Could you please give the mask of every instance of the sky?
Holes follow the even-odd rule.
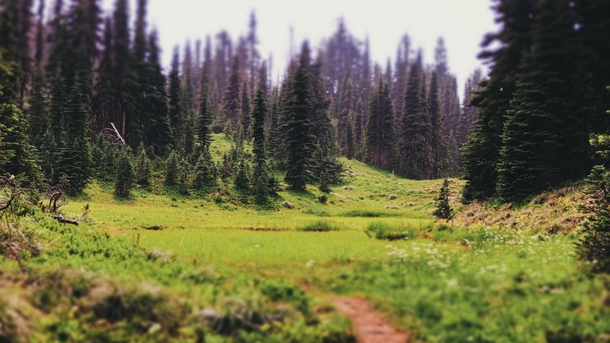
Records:
[[[439,37],[443,37],[446,45],[450,72],[457,76],[460,94],[467,77],[478,67],[482,67],[482,63],[476,57],[481,50],[480,45],[485,33],[497,31],[490,0],[308,0],[304,1],[282,0],[149,0],[148,23],[158,29],[160,42],[163,52],[163,64],[167,71],[174,46],[183,45],[188,39],[193,43],[198,39],[204,41],[207,35],[213,37],[221,30],[227,30],[235,43],[240,35],[247,35],[250,12],[254,11],[257,19],[257,34],[260,42],[259,50],[264,59],[273,53],[273,64],[276,75],[283,72],[287,63],[290,49],[290,29],[293,29],[295,51],[306,38],[314,50],[325,39],[336,31],[340,18],[344,20],[347,29],[356,37],[362,40],[369,37],[372,60],[384,66],[388,58],[394,60],[399,40],[405,33],[410,36],[413,48],[423,48],[425,63],[434,63],[434,48]],[[102,0],[104,9],[108,11],[114,6],[115,0]],[[135,0],[130,0],[131,11],[135,10]]]

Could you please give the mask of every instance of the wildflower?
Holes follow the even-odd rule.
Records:
[[[311,260],[306,263],[306,268],[310,268],[314,266],[315,262],[314,260]]]

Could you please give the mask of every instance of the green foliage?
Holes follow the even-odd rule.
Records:
[[[133,166],[131,162],[130,153],[127,148],[124,148],[119,159],[118,171],[114,194],[120,198],[127,198],[130,196],[136,177]]]
[[[439,195],[434,199],[436,208],[433,214],[436,218],[446,220],[452,220],[454,215],[453,214],[453,210],[450,205],[449,200],[450,194],[449,181],[446,179],[444,179],[442,187],[441,187]]]
[[[413,229],[409,228],[401,228],[393,226],[380,222],[376,222],[369,225],[365,231],[369,235],[372,233],[376,239],[381,240],[387,240],[391,241],[398,240],[406,240],[415,238],[415,233]]]
[[[137,151],[137,155],[136,168],[135,172],[137,183],[145,186],[150,184],[150,180],[152,175],[152,169],[151,162],[144,148],[143,144],[140,144]]]
[[[591,200],[583,207],[583,211],[590,215],[584,226],[584,232],[576,247],[580,259],[590,262],[593,270],[597,272],[610,273],[610,173],[602,166],[595,166],[592,170],[586,181],[588,185],[586,192]]]
[[[179,172],[178,169],[178,156],[175,151],[171,151],[171,152],[165,164],[165,183],[171,186],[175,185],[177,181]]]
[[[290,93],[284,111],[285,122],[283,127],[285,131],[285,142],[287,149],[287,157],[286,164],[288,168],[284,180],[292,190],[304,190],[306,187],[306,182],[310,177],[310,166],[313,153],[314,136],[312,136],[310,132],[312,124],[309,117],[313,109],[312,104],[313,96],[311,86],[310,76],[308,71],[309,63],[309,46],[304,42],[301,54],[299,66],[290,80],[292,84],[290,88]]]
[[[401,119],[400,146],[401,165],[399,171],[401,175],[414,179],[427,179],[431,177],[431,171],[433,163],[433,152],[430,143],[430,139],[433,133],[433,129],[426,99],[425,80],[421,58],[420,54],[417,61],[412,65],[410,70],[407,88],[404,99],[403,111]]]
[[[216,167],[213,162],[209,152],[206,148],[200,155],[195,166],[195,173],[194,188],[200,190],[205,190],[209,189],[215,185],[216,183],[217,172]]]
[[[378,86],[374,89],[369,102],[368,117],[365,132],[365,160],[367,164],[377,167],[389,169],[394,167],[394,163],[396,152],[396,135],[394,114],[389,91],[389,86],[380,78]]]

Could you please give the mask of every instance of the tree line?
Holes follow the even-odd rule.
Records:
[[[340,156],[356,159],[410,178],[425,179],[459,175],[463,163],[459,149],[470,133],[475,109],[460,104],[456,79],[447,68],[447,51],[441,37],[436,45],[434,65],[424,65],[421,51],[414,51],[407,34],[399,42],[395,60],[384,67],[370,60],[368,39],[361,40],[352,35],[341,20],[336,31],[313,51],[306,41],[291,59],[283,78],[277,85],[270,81],[273,58],[263,59],[258,49],[257,20],[252,12],[245,35],[234,41],[226,31],[174,50],[170,69],[166,75],[161,65],[158,32],[147,25],[147,0],[138,0],[133,25],[127,0],[117,0],[111,14],[105,17],[97,0],[54,0],[49,18],[45,18],[46,2],[41,0],[34,10],[34,0],[1,0],[0,5],[0,105],[0,174],[17,176],[26,185],[57,184],[62,176],[66,176],[71,194],[81,192],[93,177],[117,181],[116,194],[125,196],[133,183],[147,184],[152,170],[163,170],[166,185],[212,191],[218,180],[229,180],[234,186],[263,199],[274,194],[279,184],[271,172],[276,168],[286,171],[285,181],[291,189],[304,189],[307,183],[319,183],[322,188],[337,181],[342,168],[336,159]],[[218,163],[214,162],[209,150],[212,133],[224,133],[234,139],[233,149]],[[476,70],[465,85],[466,102],[483,77]],[[244,142],[252,143],[252,153],[244,151]]]
[[[592,165],[606,163],[608,120],[607,112],[610,102],[610,93],[605,89],[610,83],[610,61],[607,57],[610,50],[610,2],[590,0],[495,0],[496,21],[502,26],[499,32],[488,34],[483,41],[484,50],[479,56],[491,66],[488,78],[480,83],[481,89],[475,93],[469,104],[477,109],[475,128],[464,148],[464,177],[467,181],[463,193],[464,202],[497,198],[505,201],[521,201],[532,195],[563,183],[581,179],[588,174]]]

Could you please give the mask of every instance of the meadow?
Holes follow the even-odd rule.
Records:
[[[45,245],[42,253],[24,258],[19,264],[5,260],[0,261],[2,292],[13,296],[0,298],[0,338],[19,337],[7,342],[172,342],[355,342],[355,331],[328,301],[336,295],[366,299],[398,328],[409,333],[410,342],[610,342],[610,277],[590,274],[573,252],[578,230],[575,199],[557,195],[520,208],[487,209],[475,206],[462,208],[458,202],[461,180],[451,180],[452,203],[460,213],[454,222],[434,222],[431,213],[442,181],[415,181],[402,179],[355,161],[342,160],[347,170],[341,184],[334,185],[325,202],[320,201],[321,192],[313,185],[305,192],[281,191],[273,208],[261,209],[193,194],[181,194],[154,184],[151,188],[137,188],[129,200],[114,199],[111,184],[95,180],[81,197],[71,198],[61,213],[82,222],[79,226],[60,225],[39,212],[19,224],[38,235]],[[215,137],[216,149],[229,143],[221,137]],[[563,230],[554,230],[563,217],[565,226]]]

